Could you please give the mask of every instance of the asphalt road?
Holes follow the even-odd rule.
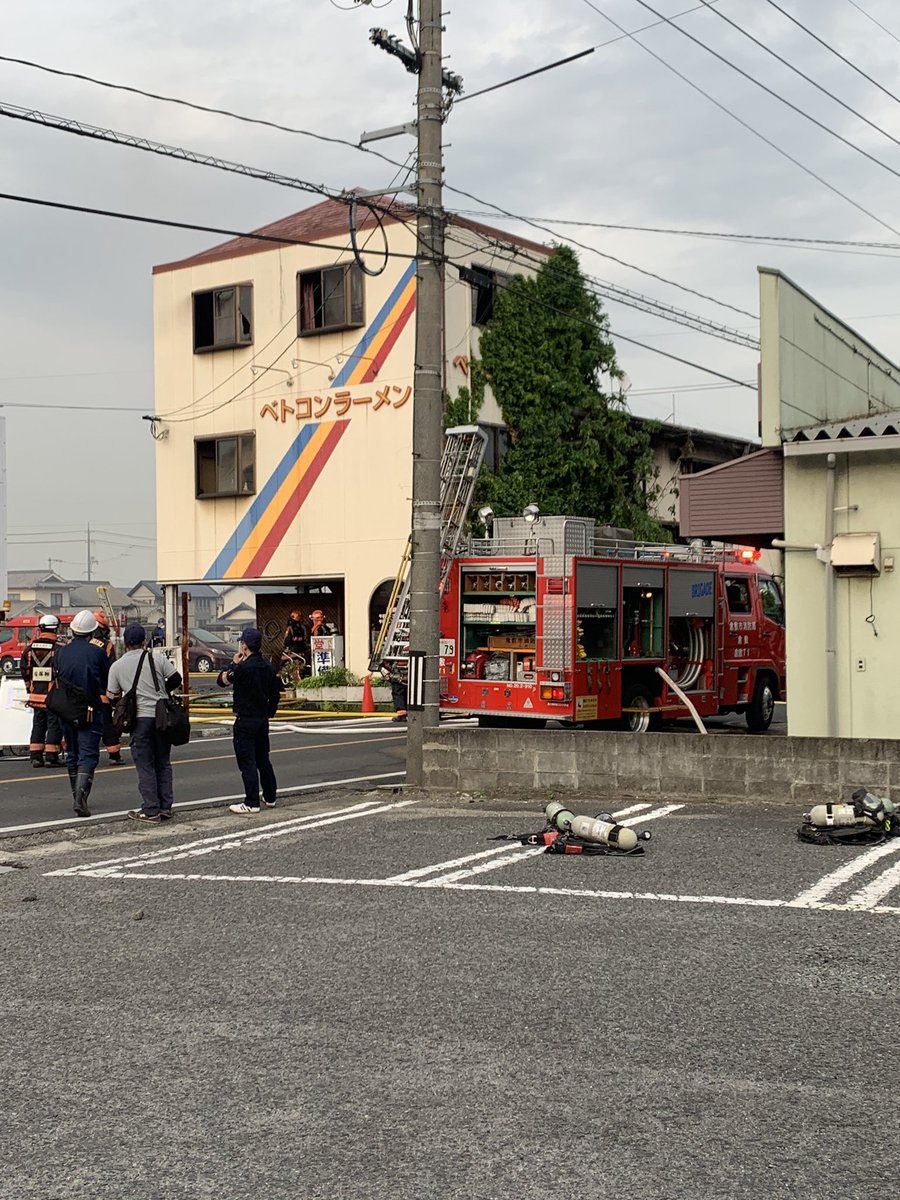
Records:
[[[271,726],[272,759],[280,790],[339,783],[348,778],[359,780],[375,776],[402,779],[405,768],[405,729],[378,718],[349,719]],[[85,823],[74,816],[67,772],[64,768],[32,769],[28,758],[0,758],[0,835],[16,828],[52,823],[59,825]],[[229,729],[223,727],[212,737],[197,737],[186,746],[172,750],[176,808],[201,804],[214,805],[243,798],[241,780],[236,768]],[[123,752],[124,766],[109,766],[106,751],[101,749],[101,762],[90,798],[91,822],[140,806],[135,772],[127,747]]]
[[[164,827],[100,826],[32,844],[19,837],[0,850],[25,868],[0,875],[4,1165],[0,1197],[22,1199],[213,1197],[234,1200],[551,1200],[885,1200],[896,1195],[895,1104],[900,839],[876,850],[808,847],[795,838],[799,813],[779,808],[646,805],[622,816],[654,832],[644,857],[614,859],[549,856],[491,838],[541,824],[531,807],[438,804],[427,797],[385,791],[322,793],[253,819],[206,811]]]

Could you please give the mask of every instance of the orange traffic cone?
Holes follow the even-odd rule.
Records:
[[[366,674],[363,683],[363,691],[361,709],[362,714],[374,713],[376,710],[369,674]]]

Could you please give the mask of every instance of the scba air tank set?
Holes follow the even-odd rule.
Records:
[[[900,823],[895,806],[890,799],[877,797],[862,787],[852,793],[849,803],[832,803],[816,805],[803,815],[803,823],[798,829],[798,838],[816,844],[849,844],[853,845],[874,844],[900,834]]]
[[[544,846],[546,854],[570,854],[631,856],[645,853],[641,841],[650,841],[651,833],[645,830],[639,834],[629,827],[615,823],[611,814],[602,813],[594,817],[574,814],[559,802],[551,802],[543,809],[547,822],[542,831],[532,834],[515,835],[503,834],[491,840],[513,840],[523,845]]]

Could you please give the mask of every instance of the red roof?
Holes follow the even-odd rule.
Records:
[[[153,275],[277,249],[284,245],[322,242],[332,238],[346,238],[348,233],[348,205],[341,201],[329,199],[251,232],[274,240],[264,242],[248,236],[235,237],[184,259],[154,266]],[[552,253],[552,248],[460,216],[449,215],[450,224],[547,256]],[[394,213],[381,215],[385,224],[408,222],[414,218],[414,209],[387,196],[372,198],[377,204],[385,206],[392,204]],[[357,213],[357,229],[366,229],[375,225],[375,217],[369,209],[359,209]]]

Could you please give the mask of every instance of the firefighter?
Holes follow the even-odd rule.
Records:
[[[325,636],[329,635],[333,632],[331,627],[328,623],[322,610],[316,609],[310,613],[310,620],[311,624],[310,633],[310,637]]]
[[[301,611],[296,609],[291,611],[284,637],[282,655],[282,664],[285,660],[297,663],[298,671],[298,677],[308,673],[311,659],[307,626]]]
[[[93,642],[98,624],[93,613],[86,609],[78,612],[70,623],[71,641],[59,649],[56,665],[58,678],[72,684],[86,699],[86,707],[77,722],[63,720],[63,726],[67,747],[66,760],[76,816],[89,817],[88,800],[92,787],[95,770],[98,764],[103,712],[110,661],[105,652]]]
[[[61,766],[60,755],[62,731],[58,717],[46,709],[46,698],[55,677],[58,642],[59,620],[57,616],[46,613],[39,618],[37,635],[24,650],[21,661],[21,673],[29,693],[28,703],[34,712],[29,751],[32,768]]]
[[[121,755],[121,746],[119,736],[112,719],[112,706],[104,694],[103,707],[102,742],[107,751],[110,765],[124,765]],[[97,630],[90,639],[91,644],[100,647],[105,653],[109,667],[116,661],[117,655],[110,628],[109,619],[103,610],[98,610],[93,614],[97,622]]]

